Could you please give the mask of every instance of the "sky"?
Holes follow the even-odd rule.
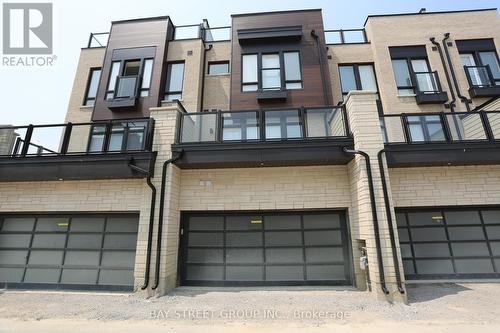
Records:
[[[500,0],[442,0],[438,1],[418,0],[407,1],[399,0],[280,0],[242,0],[202,1],[184,0],[180,1],[136,0],[28,0],[21,1],[11,0],[6,1],[2,0],[2,4],[16,2],[52,2],[54,10],[54,53],[57,57],[52,67],[37,68],[31,67],[17,67],[11,68],[0,65],[0,124],[10,124],[14,125],[63,123],[81,48],[86,46],[90,32],[100,32],[109,31],[111,21],[144,17],[169,15],[175,25],[196,24],[201,23],[204,18],[208,19],[211,27],[230,25],[230,15],[239,13],[318,8],[322,8],[325,29],[354,28],[361,28],[367,15],[412,12],[416,12],[421,8],[425,8],[429,11],[458,10],[500,7]]]

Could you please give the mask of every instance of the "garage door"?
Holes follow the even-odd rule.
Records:
[[[9,287],[47,287],[81,289],[127,290],[132,288],[138,223],[138,215],[51,215],[29,216],[12,215],[8,216],[0,216],[0,284]]]
[[[344,214],[340,212],[320,213],[261,214],[191,215],[184,216],[183,220],[181,242],[181,283],[185,285],[293,285],[350,284],[350,267],[347,232]]]
[[[397,210],[397,221],[405,274],[408,279],[451,278],[500,278],[500,209],[484,208],[486,209],[468,208],[466,209],[427,209]]]

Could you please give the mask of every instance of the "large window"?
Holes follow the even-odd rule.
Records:
[[[184,71],[184,62],[176,62],[174,63],[169,63],[167,67],[167,78],[166,85],[165,96],[164,100],[168,101],[181,100],[182,98],[183,83]]]
[[[373,65],[369,64],[351,64],[347,65],[339,65],[339,70],[342,94],[344,99],[350,91],[355,90],[366,90],[378,92],[376,80]]]
[[[95,101],[97,93],[98,86],[101,74],[101,68],[91,68],[88,80],[86,94],[85,93],[84,105],[87,106],[93,106],[95,103]]]
[[[149,94],[153,64],[153,59],[137,59],[117,61],[112,62],[106,94],[106,99],[109,100],[120,98],[134,98],[139,96],[142,97],[147,97]]]
[[[407,116],[408,126],[411,138],[411,142],[426,142],[441,141],[445,141],[445,136],[441,120],[439,115],[428,115],[424,116]]]
[[[274,90],[297,89],[301,89],[303,85],[301,72],[299,51],[286,51],[282,52],[257,54],[246,54],[242,56],[242,91]]]
[[[425,93],[428,92],[437,92],[437,87],[429,69],[427,59],[416,59],[408,58],[406,59],[393,59],[392,64],[399,95],[410,95],[414,94],[418,84],[418,90]],[[415,75],[415,79],[412,79],[412,74]]]

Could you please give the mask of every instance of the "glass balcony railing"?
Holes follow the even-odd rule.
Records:
[[[467,142],[486,141],[494,141],[500,139],[500,111],[478,112],[433,113],[417,114],[385,115],[381,118],[381,124],[384,136],[385,143],[390,144],[394,144],[443,143]]]
[[[338,30],[325,30],[325,36],[326,44],[349,44],[364,43],[368,43],[366,33],[364,29],[340,29]]]
[[[137,85],[139,80],[139,76],[118,76],[117,79],[115,93],[114,98],[133,98],[137,97],[137,91],[138,87]]]
[[[106,47],[108,43],[109,36],[109,32],[105,32],[101,33],[91,33],[89,39],[87,46],[87,48],[91,48]]]
[[[205,42],[227,41],[231,40],[231,27],[227,26],[229,27],[222,27],[208,28],[203,30],[203,37]]]
[[[495,80],[489,66],[464,66],[464,68],[470,87],[478,88],[493,87],[495,86]]]
[[[52,125],[6,126],[0,127],[0,157],[56,156],[90,154],[97,154],[127,152],[151,151],[154,127],[154,119],[137,119],[124,121],[116,120],[104,122],[56,124]]]
[[[229,111],[194,113],[186,113],[182,115],[177,143],[205,143],[278,141],[326,138],[347,138],[349,134],[344,109],[340,107],[323,107],[325,108],[271,109],[251,111]]]
[[[437,72],[436,71],[432,72],[413,72],[415,80],[417,93],[426,94],[434,94],[442,92],[440,83]]]

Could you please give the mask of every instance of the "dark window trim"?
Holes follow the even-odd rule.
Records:
[[[279,69],[280,71],[281,86],[279,90],[280,91],[297,90],[304,90],[304,84],[302,67],[302,58],[300,50],[296,49],[287,49],[285,50],[242,53],[240,60],[241,65],[240,86],[240,92],[245,93],[256,93],[266,91],[278,91],[278,89],[274,88],[262,88],[262,71],[264,70]],[[290,80],[286,81],[285,76],[284,53],[290,53],[293,52],[297,52],[299,56],[299,69],[301,77],[301,80]],[[257,55],[257,82],[243,82],[243,56],[247,55]],[[278,54],[279,56],[280,68],[270,68],[262,69],[262,56],[266,54]],[[301,83],[302,88],[298,89],[286,89],[286,83]],[[242,87],[247,85],[257,85],[257,91],[244,91]]]
[[[405,60],[409,71],[410,78],[412,85],[410,86],[398,86],[397,83],[396,76],[393,69],[393,72],[396,85],[398,91],[398,93],[400,89],[411,89],[413,90],[413,94],[416,94],[417,85],[415,81],[415,73],[416,73],[413,69],[411,61],[414,60],[425,60],[427,65],[428,73],[432,72],[430,64],[427,55],[426,57],[420,56],[412,56],[410,57],[401,57],[391,58],[391,64],[392,66],[392,61],[397,60]]]
[[[87,82],[82,106],[94,106],[92,105],[88,105],[89,100],[90,101],[96,101],[97,93],[99,91],[99,87],[100,79],[102,75],[102,67],[91,67],[89,70],[87,78]],[[94,97],[88,97],[88,95],[92,79],[93,73],[98,70],[99,70],[101,71],[98,82],[98,85],[96,89],[96,96]]]
[[[184,86],[185,72],[185,60],[177,60],[175,61],[168,61],[166,64],[165,89],[164,87],[163,101],[167,101],[166,98],[167,95],[180,94],[182,100],[182,95]],[[170,66],[173,64],[183,64],[182,85],[182,90],[178,91],[169,91],[168,88],[170,81]]]
[[[340,86],[341,94],[344,98],[349,92],[344,92],[342,86],[342,80],[340,72],[340,67],[353,67],[354,74],[355,78],[356,88],[358,90],[363,90],[361,79],[359,72],[359,66],[364,66],[371,65],[373,69],[374,76],[377,90],[377,96],[379,93],[379,87],[377,77],[375,70],[375,64],[372,62],[359,62],[355,63],[342,63],[338,64],[338,69]]]
[[[230,68],[230,61],[228,60],[222,60],[218,61],[208,61],[207,71],[206,75],[216,76],[217,75],[226,75],[230,74],[231,69]],[[226,73],[212,74],[210,72],[210,65],[215,65],[218,64],[227,64],[228,68],[228,70]]]
[[[150,80],[150,88],[146,89],[142,89],[142,80],[144,73],[144,65],[146,60],[153,60],[152,71],[153,74],[154,58],[148,56],[143,58],[136,58],[117,60],[112,61],[108,78],[106,86],[106,90],[104,96],[104,100],[109,100],[120,99],[116,97],[117,85],[119,81],[118,78],[123,76],[125,68],[125,63],[127,62],[140,61],[138,80],[137,78],[135,93],[135,98],[141,98],[141,91],[148,91],[148,95],[143,97],[149,97],[149,91],[151,88],[152,74]],[[109,84],[111,80],[112,66],[116,61],[120,63],[117,77],[113,90],[109,90]],[[113,99],[107,99],[107,94],[113,94]]]
[[[493,72],[489,66],[490,65],[483,64],[482,59],[481,61],[480,53],[485,52],[493,52],[496,56],[497,62],[500,67],[500,59],[498,55],[498,52],[494,49],[487,50],[485,49],[486,50],[482,50],[468,51],[470,50],[464,51],[460,51],[459,49],[459,55],[464,55],[468,54],[473,56],[476,66],[488,66],[490,72],[492,76],[494,83],[499,84],[500,84],[500,78],[494,78],[493,76]]]

